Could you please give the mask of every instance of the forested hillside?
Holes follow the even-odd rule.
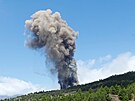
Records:
[[[97,89],[101,87],[101,86],[104,87],[106,86],[109,87],[113,86],[117,84],[117,85],[124,86],[124,87],[130,84],[135,82],[135,72],[132,71],[132,72],[125,73],[120,75],[114,75],[105,79],[97,81],[83,85],[79,85],[75,87],[69,88],[70,89],[81,89],[82,91],[86,91],[90,88],[93,89]]]
[[[103,80],[101,80],[87,84],[83,85],[79,85],[74,87],[63,90],[48,91],[44,92],[44,91],[32,93],[27,95],[19,96],[15,98],[2,100],[0,101],[112,101],[113,98],[113,100],[116,98],[122,101],[127,101],[131,100],[134,101],[135,89],[135,72],[130,72],[123,74],[119,75],[115,75],[110,77]]]

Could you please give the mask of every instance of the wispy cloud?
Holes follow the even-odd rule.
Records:
[[[39,85],[35,85],[29,82],[28,82],[14,78],[8,77],[0,77],[0,96],[10,96],[19,95],[26,94],[32,92],[43,90],[45,88],[40,87]]]
[[[78,75],[80,83],[80,84],[84,84],[87,83],[101,79],[103,79],[107,77],[115,74],[119,74],[124,73],[130,71],[135,71],[135,55],[130,52],[125,53],[121,54],[114,58],[113,59],[111,55],[106,55],[108,56],[101,57],[97,59],[93,59],[88,61],[83,61],[81,60],[77,61],[78,67]]]

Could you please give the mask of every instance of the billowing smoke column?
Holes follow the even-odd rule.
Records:
[[[47,59],[51,60],[51,61],[54,65],[58,73],[58,82],[60,85],[61,89],[65,89],[66,88],[71,87],[78,84],[77,72],[77,68],[75,59],[73,58],[75,49],[75,41],[78,35],[78,33],[74,31],[68,25],[63,19],[62,21],[60,14],[57,12],[53,13],[55,14],[50,14],[53,12],[49,9],[47,10],[43,10],[39,11],[32,15],[30,20],[26,20],[26,23],[25,21],[27,32],[26,30],[27,40],[27,45],[29,48],[36,49],[43,48],[45,51],[47,55]]]

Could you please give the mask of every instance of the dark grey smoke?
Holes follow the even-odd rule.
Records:
[[[26,34],[28,36],[27,39],[27,43],[26,43],[29,48],[35,49],[44,48],[45,51],[47,55],[47,59],[51,60],[51,61],[54,65],[58,73],[58,82],[60,85],[61,89],[64,89],[78,84],[77,72],[77,68],[75,59],[73,58],[75,49],[75,41],[78,35],[78,33],[76,32],[68,26],[68,24],[63,20],[61,18],[60,14],[57,12],[53,13],[55,14],[50,14],[53,12],[49,9],[47,10],[43,10],[39,11],[32,15],[30,20],[26,20],[25,24],[27,29]]]

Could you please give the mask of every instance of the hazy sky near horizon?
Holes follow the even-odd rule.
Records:
[[[39,10],[52,9],[53,13],[57,11],[60,12],[62,19],[66,20],[69,26],[80,33],[76,42],[77,43],[76,48],[75,58],[78,64],[78,73],[80,82],[83,83],[90,82],[94,80],[97,80],[102,77],[103,78],[109,76],[110,74],[121,73],[131,70],[135,70],[135,46],[134,48],[135,40],[135,1],[133,0],[79,0],[68,0],[64,1],[58,0],[21,0],[23,1],[15,0],[0,0],[0,95],[13,95],[26,93],[42,89],[54,89],[60,87],[57,83],[57,79],[56,75],[51,75],[46,68],[44,54],[42,50],[35,51],[27,48],[24,44],[25,38],[24,34],[25,30],[25,20],[29,19],[32,14]],[[14,90],[18,86],[18,91]],[[8,86],[9,88],[5,87],[4,85]],[[95,74],[95,76],[91,76]]]

